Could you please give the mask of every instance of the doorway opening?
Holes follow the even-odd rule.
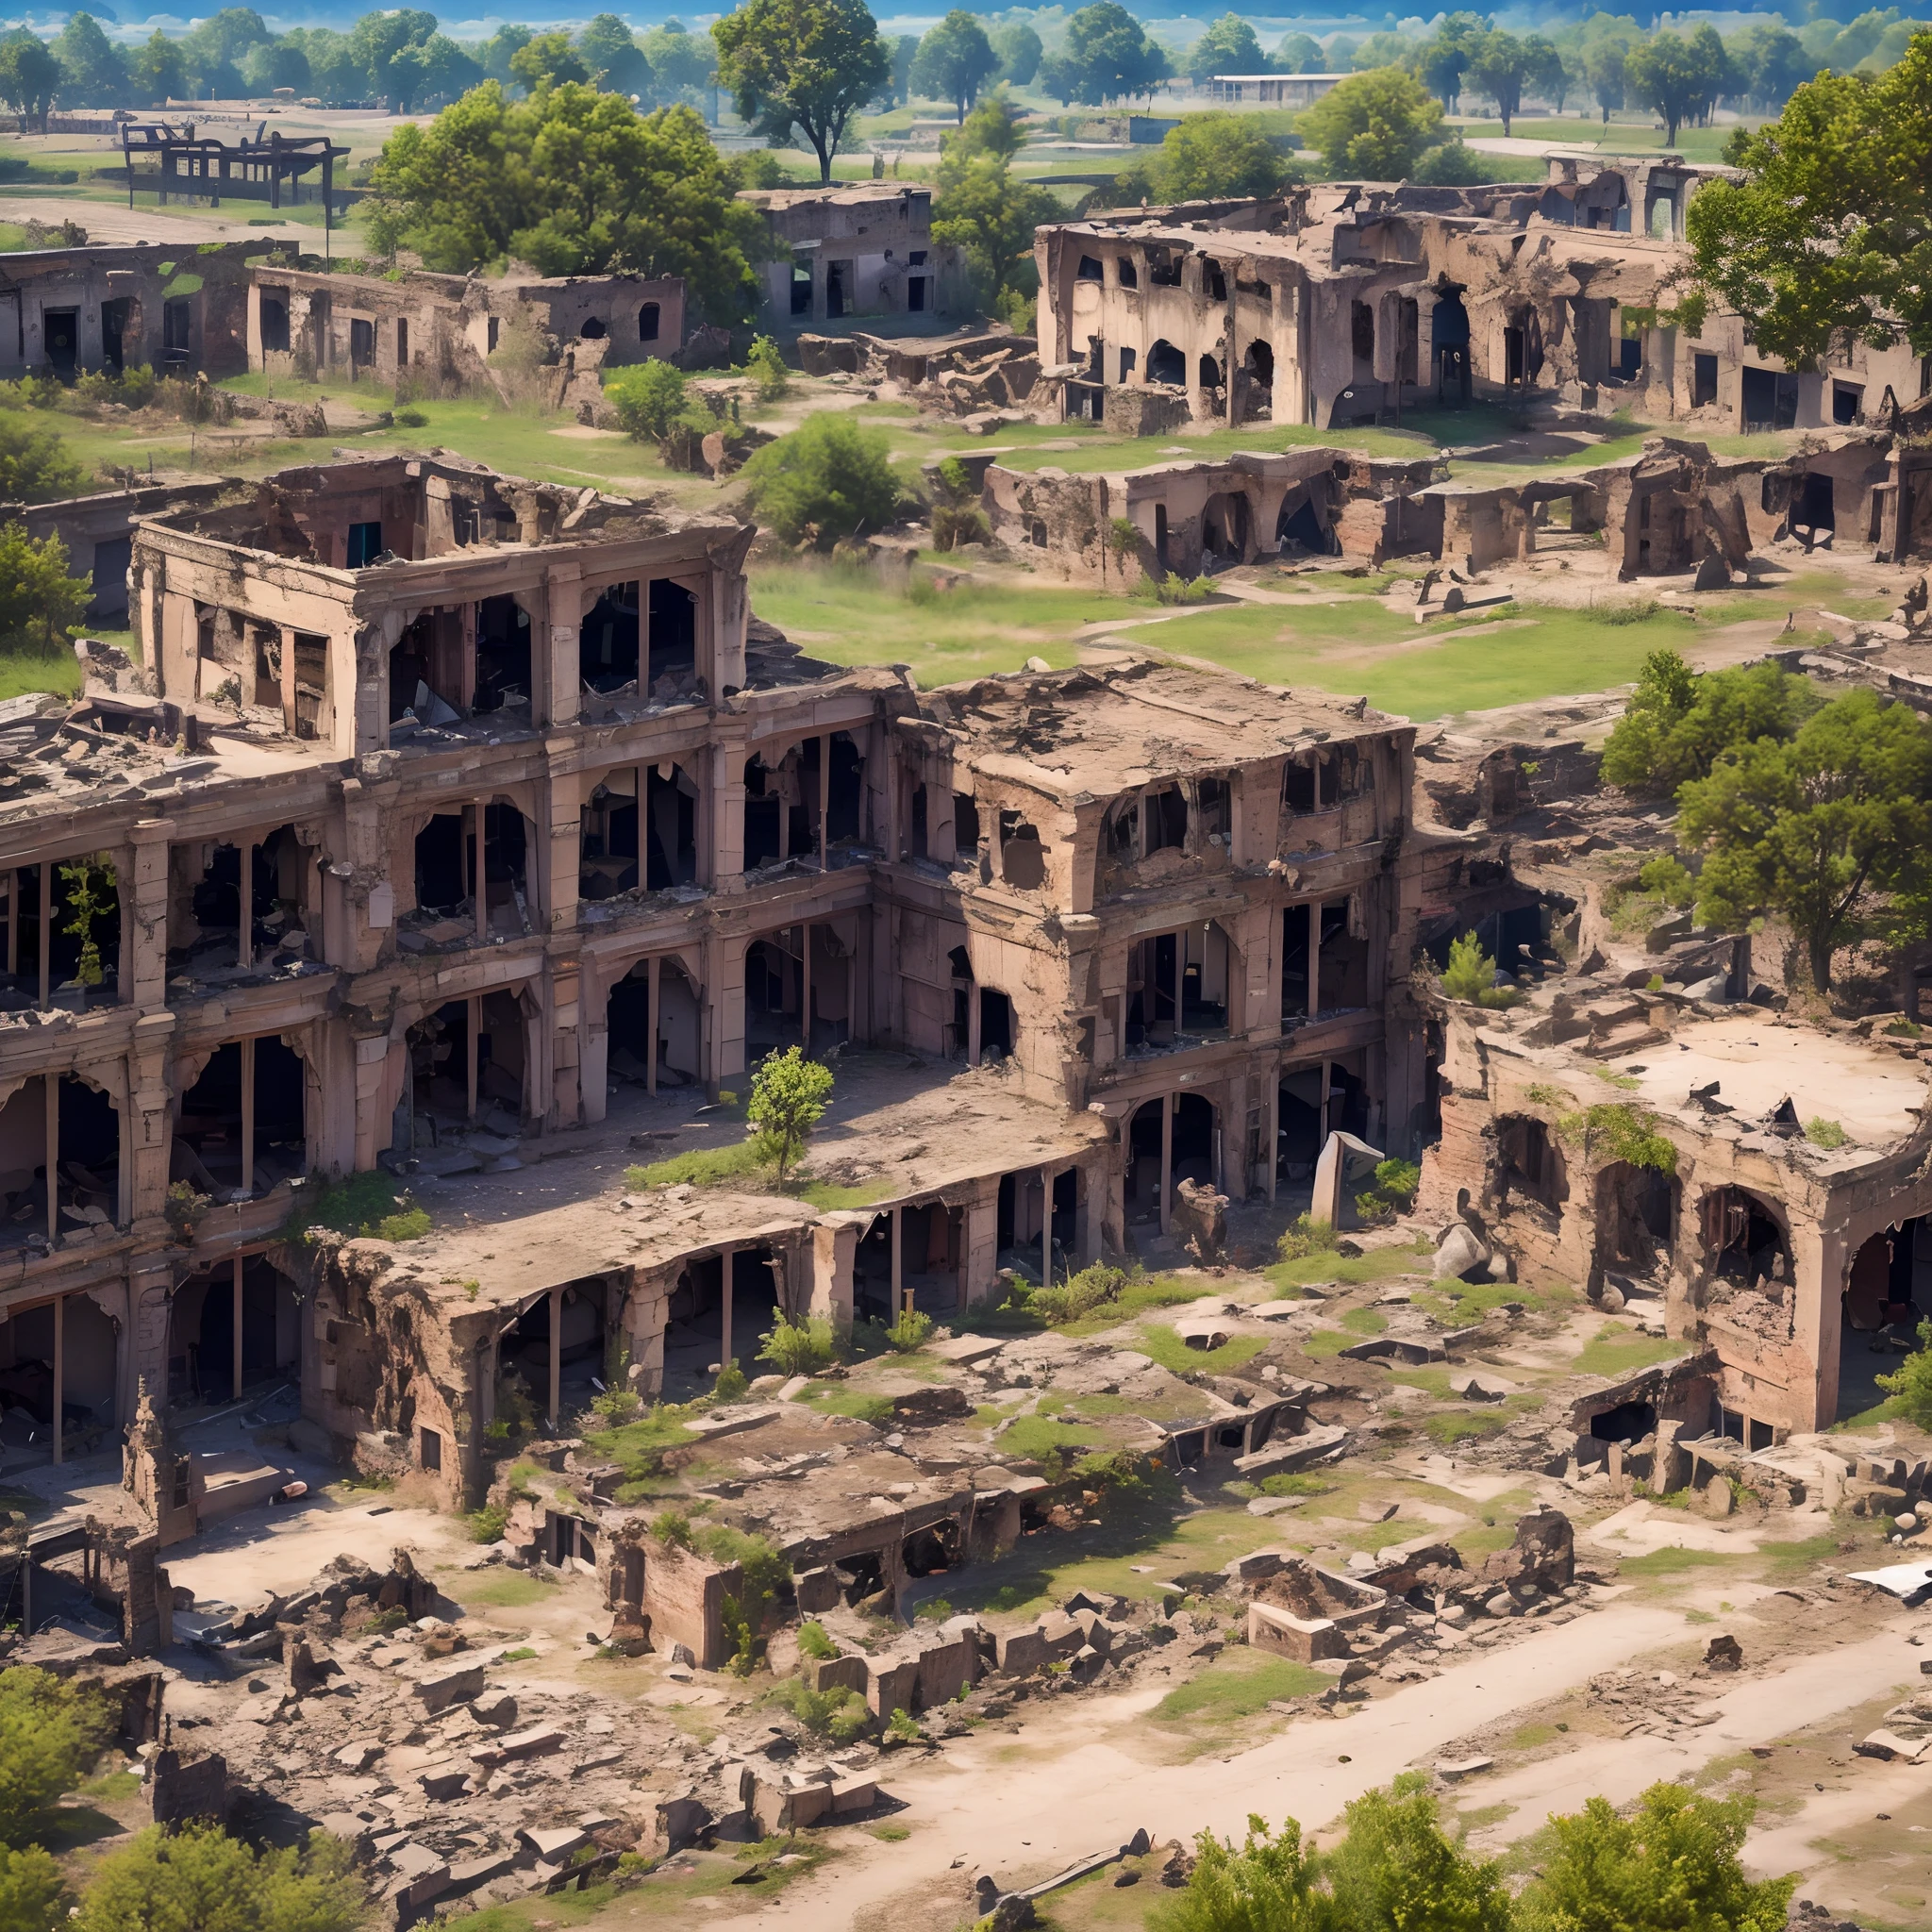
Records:
[[[473,711],[482,714],[530,703],[532,687],[531,629],[529,614],[509,595],[500,595],[482,600],[477,608],[475,686]]]

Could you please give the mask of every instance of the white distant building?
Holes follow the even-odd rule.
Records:
[[[1305,107],[1312,104],[1337,85],[1343,75],[1327,74],[1280,75],[1269,74],[1249,75],[1213,75],[1208,83],[1209,97],[1218,103]]]

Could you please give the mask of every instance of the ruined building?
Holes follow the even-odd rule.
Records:
[[[770,253],[762,267],[764,321],[781,333],[814,329],[847,317],[972,313],[976,306],[956,246],[933,242],[931,188],[875,181],[818,188],[741,191],[741,195],[765,217]]]
[[[481,1437],[508,1391],[555,1419],[565,1387],[623,1370],[648,1395],[755,1350],[772,1311],[951,1313],[996,1290],[1001,1267],[1067,1268],[1174,1218],[1183,1187],[1241,1196],[1307,1178],[1331,1127],[1374,1138],[1421,1105],[1420,1063],[1386,1020],[1413,944],[1409,726],[1350,703],[1141,661],[918,693],[900,671],[815,664],[749,616],[742,571],[751,527],[496,475],[454,460],[395,457],[280,473],[236,499],[144,519],[135,537],[130,595],[142,663],[93,651],[82,705],[17,700],[0,721],[5,962],[0,1364],[11,1448],[101,1441],[130,1423],[142,1379],[159,1403],[214,1400],[270,1374],[299,1378],[305,1415],[346,1450],[433,1472],[452,1503],[475,1494]],[[622,1176],[634,1148],[742,1128],[700,1101],[742,1092],[750,1064],[790,1041],[840,1052],[837,1100],[819,1141],[833,1205],[727,1188],[630,1203]],[[382,1166],[462,1198],[425,1241],[308,1241],[303,1213],[331,1178]],[[217,1490],[221,1471],[183,1473],[184,1522]]]
[[[1924,364],[1904,343],[1883,351],[1855,342],[1817,372],[1791,372],[1750,344],[1746,319],[1713,313],[1694,340],[1657,319],[1683,257],[1684,211],[1701,183],[1721,174],[1668,158],[1619,165],[1552,157],[1546,181],[1465,189],[1349,183],[1295,190],[1283,200],[1197,203],[1171,209],[1106,211],[1038,230],[1041,363],[1064,384],[1064,414],[1158,434],[1182,420],[1308,424],[1324,429],[1398,417],[1403,408],[1485,396],[1536,396],[1724,430],[1886,425],[1924,391]]]

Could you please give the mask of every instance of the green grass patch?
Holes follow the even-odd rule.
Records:
[[[385,1172],[372,1171],[327,1182],[319,1189],[303,1188],[280,1238],[297,1245],[307,1245],[308,1229],[320,1226],[345,1236],[399,1242],[421,1238],[430,1232],[431,1217]]]
[[[528,1574],[504,1574],[481,1576],[473,1582],[461,1582],[451,1587],[450,1593],[467,1606],[504,1608],[526,1607],[550,1600],[557,1587]]]
[[[603,1457],[621,1464],[627,1477],[636,1478],[658,1472],[664,1451],[693,1446],[699,1441],[685,1424],[688,1418],[697,1412],[693,1407],[682,1405],[657,1405],[635,1420],[597,1431],[591,1438]]]
[[[1203,1350],[1190,1347],[1171,1325],[1149,1324],[1141,1326],[1132,1346],[1175,1374],[1191,1372],[1224,1373],[1244,1365],[1267,1345],[1265,1337],[1235,1336],[1217,1348]]]
[[[878,1425],[889,1420],[892,1412],[891,1398],[882,1395],[871,1394],[841,1383],[824,1383],[810,1386],[797,1398],[822,1412],[844,1416]]]
[[[1643,1335],[1607,1322],[1575,1357],[1574,1368],[1579,1374],[1621,1377],[1685,1354],[1688,1344],[1680,1341]]]
[[[1354,1346],[1359,1338],[1341,1329],[1315,1329],[1302,1342],[1303,1353],[1315,1359],[1331,1359],[1338,1357],[1343,1349]]]
[[[1188,1682],[1168,1692],[1150,1713],[1157,1720],[1174,1722],[1200,1718],[1230,1720],[1246,1718],[1265,1709],[1271,1702],[1315,1694],[1328,1687],[1333,1679],[1303,1663],[1243,1648],[1224,1655]]]
[[[78,662],[71,650],[58,650],[49,654],[32,650],[0,653],[0,701],[37,692],[46,692],[68,700],[79,697],[83,681]]]
[[[1331,1251],[1271,1264],[1261,1271],[1262,1277],[1280,1293],[1306,1286],[1337,1283],[1358,1285],[1378,1282],[1409,1274],[1427,1274],[1426,1248],[1376,1248],[1357,1257],[1341,1257]]]
[[[1171,1276],[1158,1275],[1129,1281],[1117,1299],[1098,1305],[1091,1313],[1057,1325],[1058,1331],[1074,1337],[1090,1336],[1122,1324],[1143,1314],[1198,1300],[1203,1291],[1198,1283],[1188,1283]]]
[[[1068,1424],[1038,1415],[1019,1416],[997,1439],[1000,1449],[1019,1457],[1049,1463],[1102,1446],[1102,1439],[1091,1429]]]
[[[1357,1337],[1368,1338],[1385,1333],[1389,1326],[1388,1318],[1377,1309],[1371,1307],[1358,1307],[1345,1310],[1340,1318],[1341,1325]]]
[[[1496,1433],[1504,1426],[1506,1418],[1492,1411],[1449,1411],[1424,1417],[1421,1426],[1432,1441],[1446,1447],[1463,1441],[1484,1438]]]
[[[773,1173],[772,1164],[761,1157],[752,1138],[725,1145],[687,1150],[658,1161],[626,1169],[625,1187],[632,1191],[679,1185],[701,1187],[719,1186],[730,1181],[753,1179],[768,1183]]]
[[[108,1804],[119,1803],[134,1796],[142,1788],[140,1774],[124,1770],[118,1770],[88,1780],[77,1787],[76,1795],[84,1799]]]
[[[1619,1567],[1623,1575],[1653,1579],[1672,1576],[1701,1569],[1722,1567],[1736,1563],[1740,1559],[1727,1554],[1690,1548],[1664,1547],[1643,1556],[1621,1559]]]
[[[1828,1532],[1799,1541],[1770,1542],[1761,1545],[1757,1553],[1759,1559],[1767,1563],[1775,1577],[1798,1576],[1833,1558],[1838,1555],[1839,1537],[1835,1533]]]
[[[891,1182],[883,1178],[850,1186],[841,1186],[815,1180],[808,1180],[785,1189],[787,1193],[822,1210],[855,1208],[869,1205],[880,1199],[891,1191]]]

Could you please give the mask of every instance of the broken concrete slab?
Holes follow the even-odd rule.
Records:
[[[467,1703],[481,1696],[487,1687],[485,1668],[481,1663],[469,1663],[459,1667],[428,1674],[415,1680],[410,1689],[426,1714],[435,1715],[461,1703]]]

